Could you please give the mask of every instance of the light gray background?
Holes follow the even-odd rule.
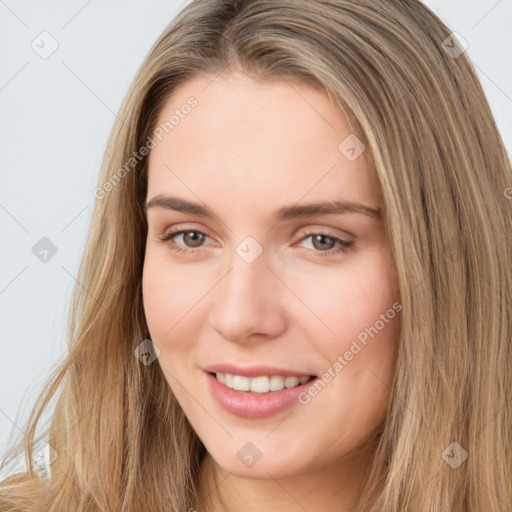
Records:
[[[20,0],[0,0],[0,226],[1,240],[0,267],[0,456],[4,453],[11,436],[20,434],[37,393],[66,350],[67,313],[94,201],[92,193],[97,181],[104,149],[116,114],[130,83],[147,52],[165,27],[187,2],[157,0],[141,1],[58,0],[52,3]],[[508,149],[512,153],[512,67],[510,59],[512,44],[512,0],[427,0],[426,4],[469,43],[467,51],[476,67]],[[33,254],[32,247],[43,237],[47,237],[57,246],[57,253],[44,264]],[[50,46],[52,40],[39,34],[46,31],[58,42],[58,49],[45,60],[30,45]]]

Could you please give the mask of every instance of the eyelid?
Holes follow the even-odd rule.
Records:
[[[336,228],[319,225],[309,225],[305,227],[300,229],[297,236],[302,239],[305,236],[316,234],[323,234],[327,236],[335,238],[339,238],[347,242],[354,241],[356,237],[350,233],[346,231]]]
[[[356,237],[346,231],[342,231],[337,228],[328,227],[319,225],[309,225],[299,229],[294,238],[298,238],[297,242],[301,242],[305,237],[317,234],[322,234],[329,237],[338,238],[346,242],[353,242]],[[192,225],[180,224],[178,226],[174,226],[168,229],[164,229],[163,232],[159,238],[161,239],[172,234],[176,234],[186,231],[192,231],[199,232],[213,240],[217,240],[203,227],[197,227]]]
[[[178,225],[173,225],[172,227],[168,227],[162,230],[162,237],[170,234],[174,234],[185,231],[189,231],[200,232],[212,239],[216,238],[210,235],[208,229],[204,228],[203,226],[199,227],[191,225],[183,224]]]
[[[334,240],[338,244],[336,248],[325,251],[313,251],[319,258],[332,257],[346,253],[350,251],[354,245],[354,240],[350,239],[353,235],[347,237],[343,234],[339,235],[330,232],[330,228],[309,226],[301,229],[299,234],[295,236],[299,239],[292,245],[295,247],[311,237],[320,235]],[[169,247],[178,253],[193,255],[199,253],[206,248],[208,244],[202,245],[195,248],[190,248],[175,242],[175,238],[190,232],[199,233],[212,240],[215,240],[205,230],[189,226],[174,226],[169,230],[164,230],[164,233],[158,238],[163,242],[171,246]]]

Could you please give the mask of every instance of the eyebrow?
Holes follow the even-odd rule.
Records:
[[[273,216],[278,221],[313,217],[323,215],[336,214],[357,213],[372,217],[378,220],[382,220],[382,212],[380,208],[373,208],[360,203],[343,200],[332,200],[330,201],[313,202],[308,204],[285,206],[275,211]],[[200,204],[176,197],[157,195],[144,205],[144,210],[147,216],[148,209],[159,208],[168,209],[201,217],[210,218],[218,217],[208,208]]]

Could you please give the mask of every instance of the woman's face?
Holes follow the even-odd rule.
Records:
[[[390,395],[399,331],[399,297],[395,271],[382,218],[382,200],[377,182],[365,163],[365,150],[357,143],[342,112],[322,92],[301,83],[260,83],[238,74],[196,78],[179,87],[160,115],[149,158],[147,207],[148,233],[143,276],[144,309],[151,337],[159,353],[157,360],[174,395],[216,464],[228,472],[252,478],[283,477],[334,466],[366,442],[384,417]],[[164,241],[167,235],[183,231]]]

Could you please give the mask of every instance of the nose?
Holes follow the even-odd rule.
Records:
[[[264,253],[251,263],[246,262],[234,251],[228,271],[212,291],[213,303],[209,316],[210,327],[219,333],[226,340],[237,343],[270,339],[277,337],[286,330],[287,318],[285,303],[286,295],[285,285],[267,265],[267,260]]]

